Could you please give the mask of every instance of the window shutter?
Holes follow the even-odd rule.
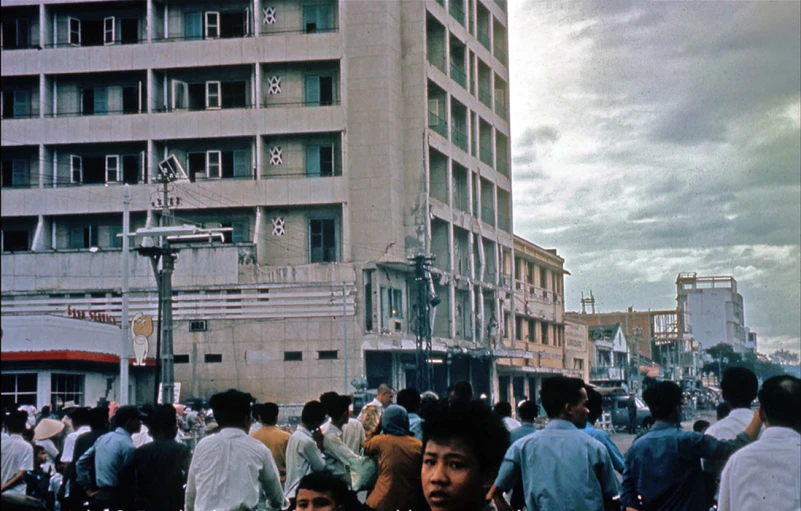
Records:
[[[233,176],[238,178],[247,177],[249,176],[249,152],[246,150],[237,150],[233,152]]]
[[[72,155],[71,158],[71,183],[82,183],[82,157]]]
[[[206,38],[220,38],[220,16],[219,12],[214,12],[210,11],[205,13],[205,21],[206,25],[205,30],[205,34]]]
[[[81,46],[81,20],[74,18],[68,18],[69,34],[69,45]]]
[[[320,77],[317,75],[308,75],[305,79],[305,100],[306,106],[320,106]]]
[[[312,32],[316,30],[317,26],[317,11],[316,6],[312,5],[306,5],[303,9],[303,32]]]
[[[319,177],[321,173],[320,162],[320,146],[318,145],[308,144],[310,145],[306,145],[306,174],[309,176],[314,176]]]
[[[84,229],[81,227],[71,227],[69,230],[69,249],[79,249],[84,248]]]
[[[381,301],[381,323],[382,329],[389,329],[390,308],[390,304],[389,291],[386,287],[380,287]]]
[[[28,174],[29,162],[26,160],[12,160],[12,186],[22,186],[28,184]]]
[[[122,248],[122,238],[118,235],[122,233],[122,227],[120,226],[113,225],[109,227],[110,239],[109,246],[112,248]]]
[[[112,86],[107,88],[107,111],[115,113],[119,113],[123,111],[122,104],[122,86]]]
[[[120,182],[120,160],[119,155],[106,155],[105,159],[106,175],[106,182]]]
[[[28,91],[13,91],[13,118],[27,118],[30,114],[30,104]]]
[[[219,81],[207,81],[206,84],[206,109],[219,109],[221,106],[221,85]]]
[[[96,87],[94,90],[94,115],[106,115],[108,111],[108,90],[104,87]]]
[[[248,242],[247,235],[247,223],[242,221],[237,222],[232,222],[232,243],[244,243]]]
[[[116,34],[115,25],[115,17],[105,17],[103,24],[103,37],[104,45],[111,45],[115,44],[115,38]]]
[[[329,32],[332,28],[332,9],[330,4],[317,5],[317,17],[316,21],[317,25],[317,32]]]
[[[206,161],[207,177],[211,179],[212,178],[221,178],[221,151],[207,151],[206,156]]]
[[[186,40],[198,40],[203,38],[203,13],[199,12],[191,12],[184,15],[184,36]]]

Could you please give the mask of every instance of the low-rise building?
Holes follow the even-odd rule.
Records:
[[[590,363],[592,359],[592,346],[589,341],[588,330],[588,326],[576,318],[565,318],[565,366],[574,370],[579,371],[582,379],[586,382],[590,382]]]
[[[593,345],[593,360],[590,372],[590,381],[604,386],[616,386],[623,383],[629,384],[628,379],[629,368],[628,349],[626,338],[620,323],[611,325],[589,326],[589,338]]]

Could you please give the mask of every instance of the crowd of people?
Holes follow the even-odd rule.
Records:
[[[723,375],[722,394],[731,409],[721,420],[686,431],[681,428],[682,391],[674,382],[657,382],[643,392],[654,424],[633,442],[625,457],[603,429],[593,427],[603,413],[601,394],[579,379],[557,376],[542,381],[539,401],[525,400],[516,407],[516,420],[508,403],[497,403],[493,409],[473,397],[469,382],[458,382],[444,398],[408,387],[399,392],[384,383],[354,419],[351,396],[327,392],[303,406],[299,425],[291,432],[277,424],[281,410],[276,403],[255,403],[252,395],[234,389],[212,396],[209,414],[166,403],[142,408],[130,405],[71,409],[60,420],[46,412],[33,418],[24,408],[3,415],[2,464],[3,509],[192,511],[259,510],[393,511],[582,510],[707,510],[717,502],[718,509],[800,509],[801,500],[801,379],[781,375],[764,381],[760,390],[755,376],[745,368],[732,368]],[[543,430],[535,425],[540,403],[549,420]],[[750,408],[757,395],[760,403],[755,412]]]

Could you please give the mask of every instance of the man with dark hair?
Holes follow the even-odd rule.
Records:
[[[302,477],[312,472],[326,470],[325,460],[322,454],[324,448],[323,443],[323,434],[319,427],[325,422],[326,412],[324,405],[319,401],[313,401],[306,402],[302,410],[301,423],[290,437],[287,447],[287,454],[286,458],[287,474],[284,486],[284,496],[294,504],[299,482]]]
[[[20,436],[26,429],[28,414],[23,411],[14,411],[4,418],[4,424],[8,430],[9,436],[2,439],[2,458],[0,466],[1,474],[1,481],[0,493],[26,496],[27,485],[24,480],[26,471],[30,471],[34,469],[33,447]]]
[[[473,400],[473,390],[472,386],[469,381],[464,380],[460,380],[453,385],[452,393],[449,393],[449,399],[453,402],[468,402]]]
[[[581,379],[556,376],[542,381],[540,397],[545,410],[551,420],[546,428],[513,444],[506,454],[497,479],[489,495],[502,510],[505,504],[502,493],[511,490],[515,482],[522,479],[524,497],[528,511],[566,509],[581,510],[618,509],[612,499],[617,493],[618,487],[608,452],[601,443],[580,431],[585,426],[587,418],[587,393],[584,383]]]
[[[497,473],[509,444],[507,431],[499,417],[480,402],[470,401],[466,402],[458,401],[453,403],[441,402],[423,425],[423,463],[421,474],[424,495],[431,509],[438,511],[481,511],[486,506],[485,495]]]
[[[709,421],[703,420],[698,420],[694,422],[693,427],[693,431],[703,434],[709,429],[710,425]]]
[[[349,421],[349,407],[351,403],[351,397],[344,395],[339,395],[330,400],[327,408],[330,418],[328,422],[323,425],[321,429],[324,435],[323,444],[323,451],[325,458],[327,471],[339,478],[350,487],[351,483],[350,468],[350,461],[359,458],[358,454],[353,452],[343,441],[342,427]]]
[[[603,414],[603,399],[600,393],[594,389],[587,388],[588,400],[587,407],[589,412],[587,422],[585,427],[582,431],[598,441],[606,448],[612,462],[613,469],[622,474],[624,469],[624,459],[618,448],[604,430],[595,428],[594,425]]]
[[[91,431],[89,423],[90,419],[90,412],[88,408],[81,407],[75,409],[71,413],[72,424],[75,429],[72,433],[68,434],[65,440],[63,450],[61,456],[61,461],[65,466],[65,472],[73,461],[75,446],[78,437]]]
[[[518,408],[518,416],[521,421],[521,426],[510,431],[510,442],[513,443],[522,438],[536,432],[534,421],[538,414],[538,407],[536,402],[532,400],[524,400]]]
[[[731,406],[731,410],[726,417],[711,425],[707,430],[705,434],[721,440],[732,440],[749,425],[754,413],[751,409],[751,404],[757,396],[758,382],[756,375],[750,370],[744,367],[729,367],[723,373],[721,384],[721,391],[724,402]],[[726,460],[719,460],[703,459],[702,464],[710,495],[714,495],[717,490],[717,483]]]
[[[720,421],[727,417],[730,413],[733,407],[728,403],[724,401],[720,403],[716,406],[716,421]]]
[[[511,417],[512,413],[512,409],[511,404],[505,401],[500,401],[494,406],[493,410],[502,420],[504,424],[508,431],[512,431],[520,427],[521,423]]]
[[[759,394],[760,407],[759,414],[764,421],[765,429],[760,439],[731,456],[722,474],[718,506],[721,511],[748,509],[796,510],[801,508],[801,483],[798,478],[801,473],[801,380],[788,374],[770,378],[764,382]]]
[[[397,404],[406,409],[409,420],[409,428],[415,438],[422,441],[422,427],[423,421],[419,414],[421,406],[421,396],[418,390],[410,387],[400,391],[397,396]]]
[[[183,507],[184,497],[184,487],[191,459],[191,452],[187,446],[174,440],[178,430],[175,408],[170,404],[160,404],[153,407],[149,419],[150,428],[149,432],[154,440],[137,448],[134,457],[134,466],[137,508],[147,511],[174,511]]]
[[[345,444],[353,453],[361,453],[366,437],[364,427],[360,421],[352,417],[349,413],[348,421],[341,427],[342,435],[342,439]],[[336,392],[330,391],[321,394],[319,400],[327,410],[327,413],[330,417],[330,412],[328,412],[329,404],[336,401],[340,395]],[[349,408],[349,412],[353,411],[352,398]]]
[[[301,511],[349,511],[349,505],[352,501],[348,487],[342,480],[333,475],[326,472],[312,472],[301,479],[298,486],[296,510]]]
[[[263,423],[262,424],[263,404],[252,404],[251,407],[252,423],[249,429],[248,434],[252,436],[257,431],[262,427]]]
[[[276,403],[269,402],[257,406],[259,411],[259,423],[262,426],[250,435],[261,442],[270,450],[279,472],[280,481],[283,486],[286,478],[286,449],[291,435],[287,432],[282,430],[276,426],[280,410]]]
[[[231,389],[223,393],[215,394],[210,401],[214,416],[219,428],[218,432],[201,440],[196,447],[189,471],[186,490],[185,511],[209,511],[227,509],[254,509],[263,495],[271,509],[283,509],[288,503],[283,496],[277,467],[270,451],[265,445],[247,434],[251,421],[251,395]]]
[[[133,466],[135,450],[131,436],[140,431],[142,424],[142,415],[136,406],[126,405],[118,407],[114,416],[117,427],[109,433],[97,439],[94,445],[77,460],[76,467],[78,481],[81,485],[87,487],[91,486],[91,475],[93,466],[98,493],[91,499],[92,509],[130,509],[133,505]]]
[[[627,509],[640,509],[642,505],[649,510],[704,509],[708,502],[708,496],[701,473],[700,459],[704,457],[716,459],[726,459],[737,449],[757,437],[761,424],[759,414],[754,414],[752,421],[736,439],[730,441],[718,440],[713,437],[695,432],[682,431],[678,425],[681,415],[683,396],[681,389],[676,383],[669,381],[660,381],[646,389],[643,395],[655,422],[649,433],[634,442],[627,452],[622,486],[621,503]],[[641,505],[638,499],[639,495],[643,501]]]
[[[82,505],[87,496],[87,490],[96,491],[94,468],[94,464],[89,467],[91,473],[87,477],[87,486],[78,485],[77,478],[76,462],[95,444],[96,440],[107,433],[108,423],[108,407],[97,407],[89,409],[87,418],[90,431],[77,437],[72,458],[74,462],[67,466],[64,476],[64,480],[57,496],[62,503],[62,511],[68,511],[83,509]]]

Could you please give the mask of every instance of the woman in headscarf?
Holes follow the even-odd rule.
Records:
[[[409,431],[409,418],[405,409],[397,405],[390,405],[382,414],[380,433],[374,436],[364,444],[364,455],[378,457],[378,477],[375,487],[365,503],[375,511],[391,511],[411,509],[418,509],[422,498],[420,477],[422,462],[422,442],[412,436]]]

